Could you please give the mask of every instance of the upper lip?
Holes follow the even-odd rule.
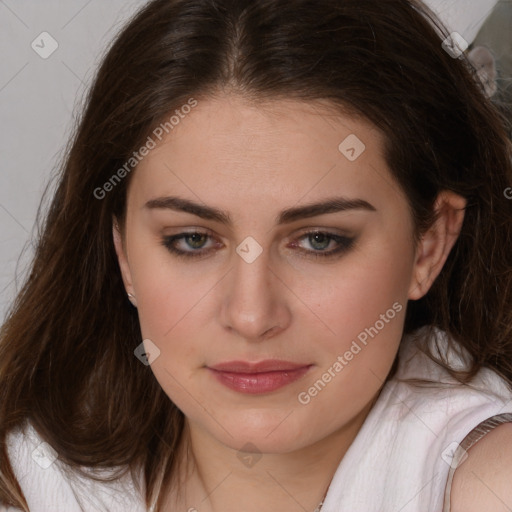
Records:
[[[231,361],[220,363],[213,366],[209,366],[209,368],[217,371],[221,371],[237,373],[260,373],[274,371],[289,371],[310,366],[309,364],[297,363],[281,360],[266,360],[258,362]]]

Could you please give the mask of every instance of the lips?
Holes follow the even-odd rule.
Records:
[[[243,361],[232,361],[217,364],[208,368],[216,380],[232,390],[242,393],[251,394],[258,394],[271,392],[283,387],[297,380],[307,373],[312,365],[279,360],[268,360],[255,363]]]
[[[243,361],[231,361],[217,364],[209,367],[213,370],[236,373],[252,373],[250,374],[277,371],[290,371],[309,366],[309,364],[303,364],[280,360],[267,360],[254,363]]]

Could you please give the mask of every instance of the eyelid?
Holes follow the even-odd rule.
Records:
[[[305,234],[321,233],[329,235],[349,238],[353,238],[355,236],[351,230],[338,228],[328,227],[323,227],[319,226],[317,227],[313,226],[309,226],[305,228],[302,228],[290,236],[295,239],[302,236],[307,235]]]

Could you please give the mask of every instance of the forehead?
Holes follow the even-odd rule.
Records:
[[[202,100],[173,127],[139,164],[134,174],[130,189],[131,199],[146,200],[151,196],[175,193],[178,189],[190,197],[214,199],[218,203],[243,199],[250,201],[265,197],[277,202],[295,203],[307,195],[312,200],[334,191],[346,195],[358,195],[370,189],[396,194],[397,189],[384,158],[384,136],[374,125],[360,117],[344,113],[325,102],[306,102],[291,100],[276,100],[263,103],[251,103],[238,96],[224,96],[213,99]]]

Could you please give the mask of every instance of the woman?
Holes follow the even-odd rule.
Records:
[[[183,1],[155,0],[142,9],[117,38],[100,67],[62,172],[27,282],[1,331],[1,500],[22,510],[288,511],[493,510],[512,505],[509,487],[512,428],[512,341],[511,202],[505,193],[512,186],[511,151],[504,120],[487,98],[476,72],[423,4],[401,0]]]

